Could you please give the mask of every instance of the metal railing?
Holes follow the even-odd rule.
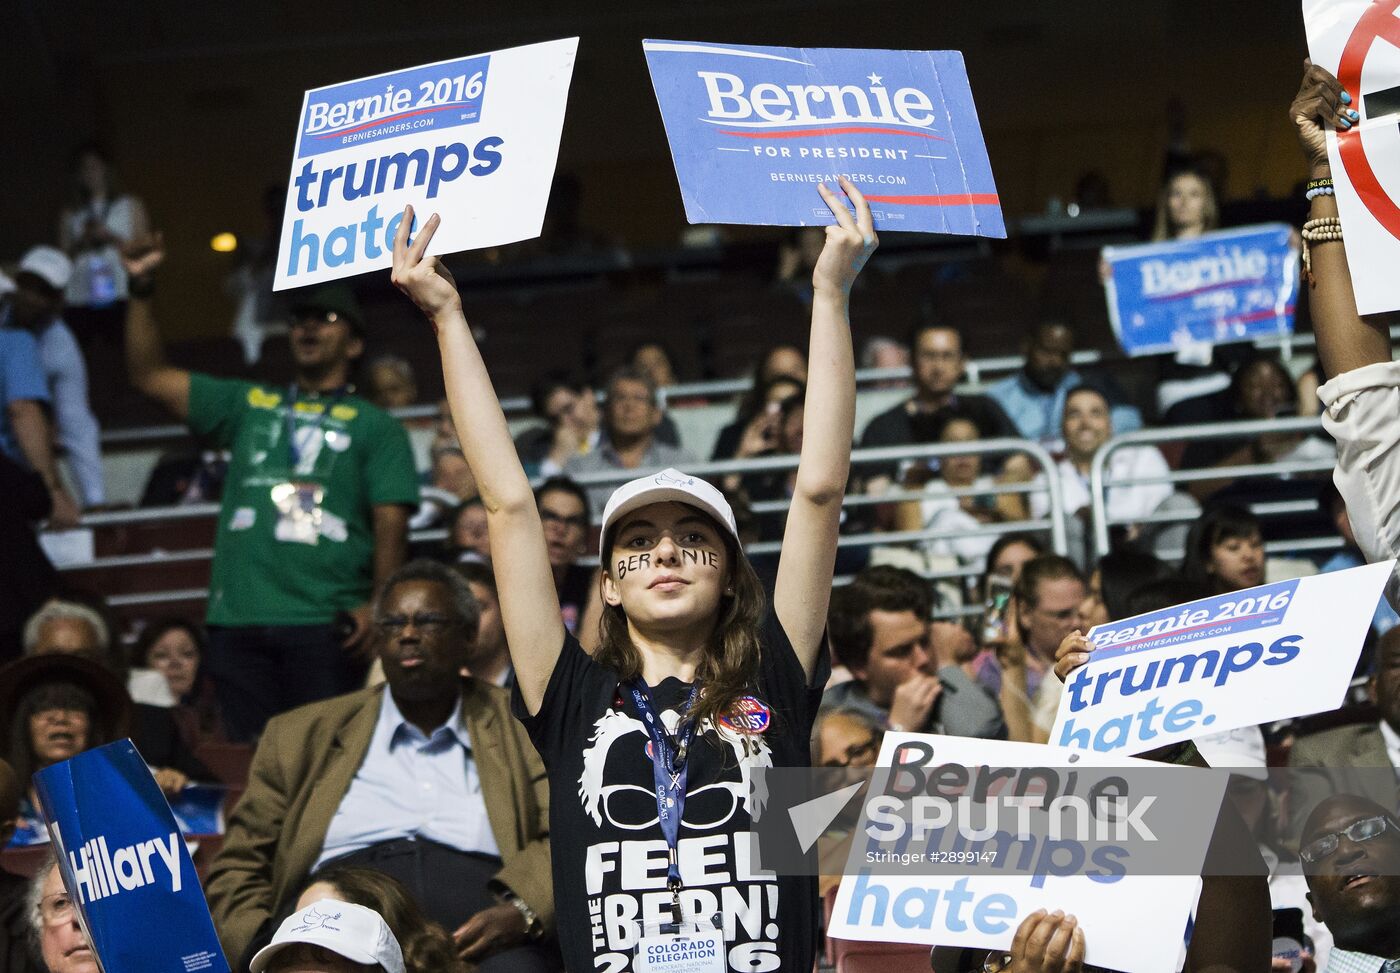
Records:
[[[838,538],[838,547],[845,549],[892,545],[896,546],[974,536],[992,536],[1021,531],[1047,531],[1053,548],[1058,554],[1066,551],[1066,532],[1059,478],[1051,455],[1035,441],[1008,438],[968,442],[857,450],[852,453],[852,467],[952,456],[1021,453],[1029,455],[1045,474],[1043,481],[951,488],[941,495],[954,497],[1047,491],[1050,496],[1050,514],[1047,518],[954,528],[844,534]],[[215,517],[221,508],[214,503],[86,514],[79,527],[112,526]],[[199,548],[108,556],[62,566],[61,571],[83,571],[211,561],[213,549]],[[788,471],[797,468],[799,457],[792,455],[703,463],[690,466],[686,472],[711,479],[724,476]],[[205,588],[117,594],[107,599],[114,608],[195,600],[207,596]],[[926,492],[902,490],[877,495],[851,494],[843,498],[843,508],[928,499]],[[583,474],[576,479],[584,488],[618,485],[648,472],[636,469]],[[981,573],[979,568],[961,568],[927,574],[929,580],[964,579]],[[446,530],[439,527],[410,532],[410,542],[438,541],[446,538]],[[752,556],[780,552],[781,540],[751,543],[746,549]],[[755,513],[777,513],[786,510],[790,502],[779,500],[755,505]],[[426,487],[421,494],[425,499],[442,499],[442,492]]]
[[[1160,476],[1104,481],[1109,457],[1121,449],[1136,446],[1151,446],[1184,440],[1243,439],[1266,434],[1321,432],[1322,425],[1319,417],[1300,417],[1286,419],[1234,421],[1140,430],[1115,436],[1098,449],[1091,463],[1089,487],[1095,556],[1104,556],[1110,549],[1109,526],[1126,523],[1157,524],[1179,523],[1195,519],[1196,514],[1186,511],[1127,518],[1110,518],[1107,514],[1107,491],[1116,487],[1184,483],[1329,471],[1335,466],[1334,460],[1296,460],[1179,470]],[[1316,508],[1306,506],[1307,501],[1285,501],[1280,509],[1272,509],[1276,504],[1257,504],[1256,513],[1302,512]],[[1312,541],[1279,542],[1274,549],[1298,551],[1325,548]]]

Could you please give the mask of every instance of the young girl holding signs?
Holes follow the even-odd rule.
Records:
[[[486,506],[502,614],[516,675],[514,705],[549,770],[556,919],[567,968],[578,973],[666,968],[662,960],[709,956],[707,971],[811,969],[817,936],[816,879],[757,871],[752,864],[750,818],[754,767],[809,765],[809,734],[829,668],[823,637],[853,431],[854,371],[847,305],[852,284],[877,244],[869,206],[844,178],[840,184],[856,213],[830,188],[818,187],[835,218],[815,270],[804,439],[771,611],[739,542],[730,506],[710,484],[671,469],[620,486],[607,505],[602,523],[603,601],[600,646],[591,659],[562,625],[536,504],[449,273],[436,258],[423,256],[440,220],[434,214],[409,246],[410,209],[395,239],[393,281],[428,316],[438,335],[449,399],[461,442]],[[679,920],[698,935],[678,940],[666,924]]]

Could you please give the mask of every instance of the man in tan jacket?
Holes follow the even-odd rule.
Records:
[[[228,958],[241,968],[312,879],[340,867],[369,867],[403,881],[428,915],[453,931],[461,955],[482,969],[543,970],[557,968],[557,957],[540,944],[553,926],[547,787],[543,766],[521,726],[510,716],[506,691],[460,674],[478,624],[478,608],[464,579],[443,565],[417,560],[387,580],[376,607],[377,647],[388,684],[296,709],[269,722],[252,764],[248,789],[231,816],[224,845],[211,870],[205,891]]]

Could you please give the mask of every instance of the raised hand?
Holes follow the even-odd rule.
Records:
[[[925,732],[935,703],[942,693],[942,685],[938,677],[916,672],[895,689],[891,703],[888,722],[891,730],[911,732]]]
[[[160,230],[131,239],[121,249],[122,263],[129,277],[140,278],[150,274],[162,264],[166,256],[163,241],[163,235]]]
[[[1359,119],[1359,113],[1353,109],[1351,96],[1331,73],[1305,58],[1303,78],[1298,93],[1289,108],[1289,114],[1296,127],[1300,145],[1314,177],[1320,177],[1330,172],[1325,135],[1327,125],[1346,131]]]
[[[409,297],[430,320],[453,310],[460,311],[461,305],[455,281],[450,273],[437,257],[424,257],[425,252],[440,223],[439,215],[433,213],[410,246],[409,241],[410,228],[413,220],[413,209],[410,204],[405,210],[394,239],[392,281],[395,286]]]
[[[1067,680],[1069,675],[1074,669],[1087,663],[1094,646],[1086,637],[1077,630],[1064,638],[1056,651],[1054,670],[1062,682]]]
[[[838,182],[841,188],[854,205],[856,212],[854,217],[836,193],[824,184],[819,184],[818,189],[837,221],[836,225],[826,227],[826,241],[813,272],[814,292],[836,294],[844,297],[848,294],[857,276],[879,244],[869,206],[862,194],[843,176]]]

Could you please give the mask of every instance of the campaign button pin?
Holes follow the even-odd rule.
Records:
[[[742,733],[753,734],[760,734],[766,731],[770,722],[770,708],[755,696],[746,696],[740,698],[729,713],[722,715],[719,719],[720,724],[727,729]]]

